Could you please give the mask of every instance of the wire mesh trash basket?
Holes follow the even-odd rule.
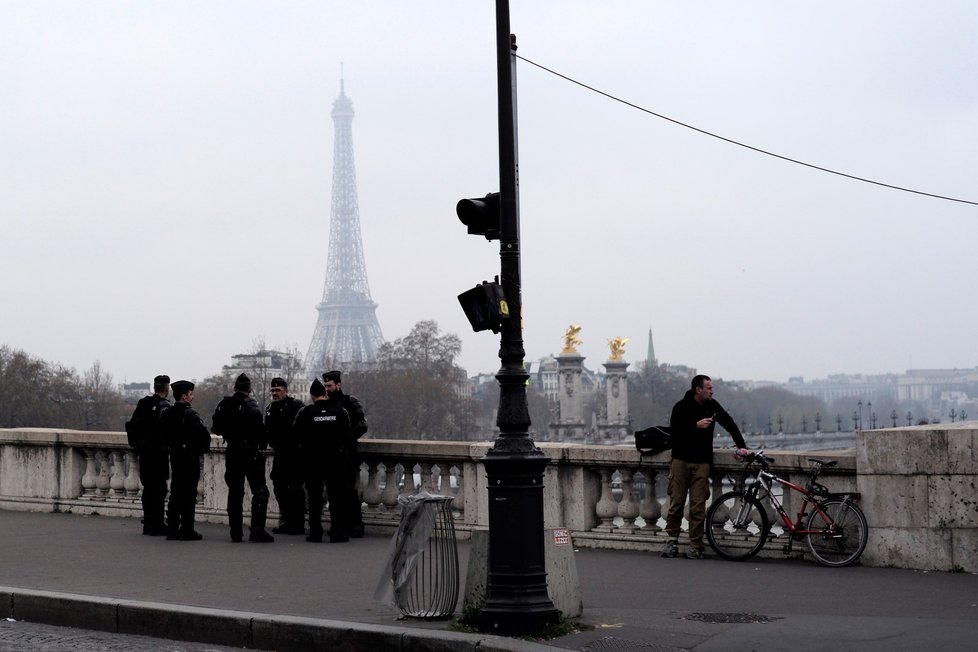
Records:
[[[448,619],[454,614],[459,592],[459,571],[457,543],[451,504],[454,497],[423,493],[398,498],[402,509],[400,525],[392,543],[390,558],[378,589],[378,596],[392,594],[394,603],[404,616],[423,619]]]

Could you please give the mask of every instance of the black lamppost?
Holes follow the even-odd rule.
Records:
[[[872,411],[872,403],[873,402],[869,401],[867,407],[867,417],[869,418],[871,425],[871,429],[875,429],[875,415]]]
[[[858,430],[859,415],[854,411],[852,418],[853,424],[853,429],[854,431]]]
[[[954,423],[957,415],[956,410],[952,407],[949,413],[950,419],[951,417],[951,422]]]
[[[510,33],[509,0],[496,0],[496,41],[500,188],[499,199],[500,281],[508,308],[508,319],[502,319],[499,355],[501,366],[496,376],[501,389],[496,422],[500,433],[482,461],[486,469],[488,489],[489,551],[487,599],[477,619],[480,630],[506,634],[533,634],[559,619],[559,613],[548,595],[546,576],[543,501],[543,474],[548,460],[528,436],[530,422],[526,391],[529,376],[524,367],[525,354],[522,335],[516,110],[515,37]]]
[[[840,413],[837,413],[836,421],[837,423],[837,432],[841,432],[841,424],[842,418]]]
[[[861,430],[863,422],[862,421],[862,415],[863,403],[860,399],[858,402],[858,425],[857,429]]]
[[[783,418],[781,414],[779,414],[777,420],[777,422],[779,426],[779,434],[783,434]]]
[[[820,425],[821,421],[820,413],[816,411],[815,419],[816,429],[816,433],[820,433],[821,429]]]
[[[891,414],[892,426],[892,427],[896,428],[897,413],[895,409],[894,408]]]
[[[802,429],[802,433],[807,433],[807,418],[804,414],[801,419]]]
[[[907,423],[908,427],[912,425],[912,412],[908,410],[907,415]]]

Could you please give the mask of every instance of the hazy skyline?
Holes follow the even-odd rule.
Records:
[[[385,338],[393,341],[427,318],[464,341],[460,362],[471,374],[498,370],[498,336],[470,331],[455,295],[498,273],[498,243],[467,235],[453,212],[458,199],[498,190],[493,2],[79,2],[0,3],[0,235],[0,342],[84,371],[97,359],[119,381],[146,381],[157,373],[202,379],[263,338],[269,346],[308,348],[323,287],[329,230],[333,143],[332,102],[340,92],[340,61],[354,109],[353,134],[363,243],[372,297]],[[651,327],[659,362],[690,365],[717,378],[761,380],[978,365],[973,329],[978,313],[970,262],[978,230],[978,207],[899,192],[815,171],[725,143],[612,101],[521,61],[517,66],[524,331],[527,360],[559,353],[565,327],[579,322],[586,366],[599,370],[614,336],[630,337],[625,360],[643,360]],[[970,2],[831,2],[814,4],[510,1],[519,55],[639,106],[737,141],[835,170],[925,192],[978,201],[973,179],[978,165],[978,5]]]

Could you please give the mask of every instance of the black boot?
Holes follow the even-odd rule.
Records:
[[[230,528],[230,537],[232,542],[237,543],[241,542],[243,539],[243,516],[241,510],[228,509],[228,516]]]
[[[274,542],[274,537],[265,530],[265,526],[267,510],[267,502],[256,497],[252,501],[251,525],[249,538],[249,542],[265,543]]]

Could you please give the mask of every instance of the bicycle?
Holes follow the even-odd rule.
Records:
[[[816,481],[823,468],[835,466],[838,462],[809,458],[812,468],[807,485],[803,487],[776,476],[768,470],[772,461],[760,450],[740,457],[746,463],[739,482],[734,485],[734,490],[721,494],[711,505],[706,514],[706,535],[711,548],[723,559],[734,561],[747,560],[757,555],[772,534],[768,514],[763,505],[765,499],[773,506],[789,538],[784,547],[785,554],[790,554],[793,541],[804,539],[813,557],[821,564],[833,567],[843,567],[854,563],[864,551],[868,538],[868,528],[865,515],[855,502],[861,495],[856,492],[833,493]],[[771,490],[775,482],[785,489],[799,492],[804,497],[794,522]]]

